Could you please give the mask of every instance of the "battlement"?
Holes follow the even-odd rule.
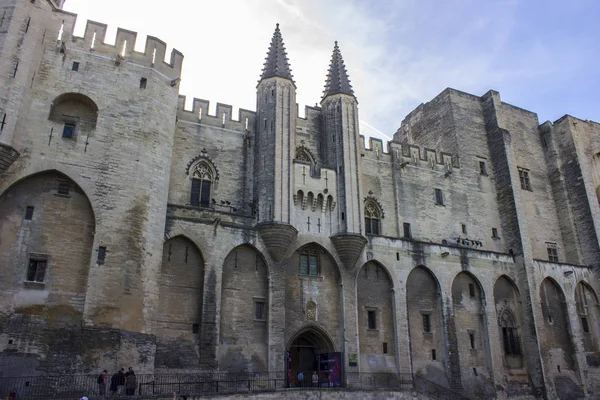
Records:
[[[217,103],[215,115],[209,115],[209,108],[210,102],[206,100],[195,98],[193,100],[192,110],[185,110],[186,96],[179,94],[177,109],[177,116],[179,120],[208,125],[243,132],[254,132],[256,115],[254,111],[243,109],[239,109],[237,120],[232,118],[232,106],[227,104]]]
[[[88,20],[83,37],[74,36],[73,32],[77,18],[75,14],[59,11],[63,16],[67,17],[63,22],[63,31],[59,41],[65,51],[75,48],[81,51],[87,51],[94,54],[110,57],[115,60],[115,64],[126,63],[130,62],[152,68],[174,80],[180,77],[184,55],[176,49],[171,50],[170,61],[165,63],[166,43],[154,36],[147,36],[144,52],[134,51],[137,38],[137,32],[121,28],[117,29],[115,44],[105,42],[107,29],[107,25],[99,22]]]
[[[386,161],[394,161],[405,165],[409,164],[423,166],[428,166],[432,168],[441,167],[448,169],[451,168],[460,168],[459,157],[453,155],[447,152],[434,150],[426,147],[422,147],[414,144],[401,144],[400,142],[392,141],[384,143],[381,139],[373,138],[369,138],[369,149],[365,145],[365,137],[360,134],[361,144],[361,153],[366,157],[380,159]]]

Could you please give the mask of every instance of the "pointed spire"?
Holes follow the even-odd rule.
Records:
[[[335,94],[345,94],[354,96],[354,94],[346,68],[337,41],[335,41],[333,53],[327,76],[323,98]]]
[[[272,77],[280,77],[292,80],[293,82],[293,76],[291,72],[287,55],[278,23],[277,22],[275,31],[273,35],[264,66],[262,71],[261,80]]]

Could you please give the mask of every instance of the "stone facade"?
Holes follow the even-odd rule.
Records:
[[[526,396],[567,399],[600,394],[600,279],[600,124],[568,116],[540,125],[536,114],[505,103],[494,90],[477,97],[450,88],[408,114],[390,143],[360,137],[357,101],[336,42],[320,106],[307,107],[304,118],[297,117],[296,91],[279,26],[275,31],[257,90],[257,111],[241,110],[236,118],[230,105],[217,104],[216,115],[208,115],[209,102],[195,98],[190,111],[177,91],[183,56],[174,49],[168,63],[164,61],[166,44],[148,36],[144,54],[133,51],[137,33],[119,28],[115,44],[104,43],[106,25],[89,21],[83,38],[72,36],[76,16],[62,10],[62,1],[1,0],[0,39],[0,247],[0,376],[85,372],[131,365],[140,372],[249,371],[284,371],[289,351],[293,371],[312,369],[316,353],[342,352],[345,372],[397,372],[417,374],[476,398]]]

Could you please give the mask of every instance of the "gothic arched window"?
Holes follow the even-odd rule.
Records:
[[[318,253],[316,249],[309,247],[305,247],[307,248],[302,249],[299,256],[300,266],[300,275],[319,276],[319,260]]]
[[[201,161],[195,167],[192,175],[191,184],[190,204],[193,206],[208,207],[210,206],[211,192],[213,188],[214,174],[210,165],[206,161]]]
[[[514,315],[507,308],[502,314],[500,321],[500,325],[502,332],[502,339],[504,350],[505,355],[520,355],[521,353],[519,341],[519,338],[516,321]]]
[[[368,201],[365,207],[364,213],[365,223],[365,233],[372,235],[379,235],[381,230],[380,228],[381,218],[381,213],[379,207],[371,201]]]

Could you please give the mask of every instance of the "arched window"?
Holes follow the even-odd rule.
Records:
[[[211,194],[214,178],[214,174],[210,165],[206,161],[201,161],[195,167],[192,175],[191,184],[190,204],[193,206],[206,207],[210,207],[211,198]]]
[[[372,235],[380,235],[380,227],[381,213],[378,206],[369,200],[365,206],[364,214],[365,218],[365,233]]]
[[[300,261],[300,272],[299,270],[300,275],[319,276],[319,262],[318,251],[314,248],[310,247],[306,247],[299,253]]]
[[[504,351],[505,355],[520,355],[521,353],[517,328],[516,320],[513,314],[509,309],[505,309],[500,319],[500,325],[502,332],[502,339]]]

